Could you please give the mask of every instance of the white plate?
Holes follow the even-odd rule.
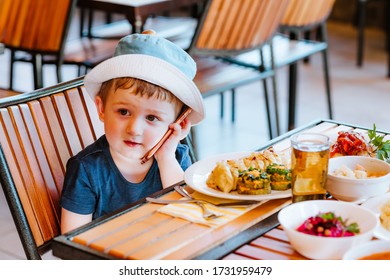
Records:
[[[360,206],[362,206],[367,208],[371,210],[376,213],[379,218],[380,212],[380,208],[386,201],[390,200],[390,193],[386,194],[375,197],[369,199]],[[390,240],[390,231],[386,230],[380,223],[374,231],[374,236],[379,239],[388,240]]]
[[[251,152],[238,152],[236,153],[231,153],[223,154],[213,157],[208,158],[197,162],[192,165],[185,171],[184,178],[185,182],[194,190],[204,194],[210,196],[228,199],[245,200],[267,200],[291,197],[292,194],[291,189],[284,191],[273,191],[269,194],[265,195],[250,195],[238,194],[235,190],[229,193],[225,193],[211,188],[207,186],[206,181],[209,175],[214,168],[217,162],[221,160],[234,159],[245,157],[251,154]]]

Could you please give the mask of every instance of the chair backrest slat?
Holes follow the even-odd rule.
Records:
[[[6,130],[5,133],[9,135],[9,148],[11,153],[6,154],[7,162],[12,161],[16,162],[15,168],[11,170],[12,176],[22,179],[18,182],[22,184],[17,187],[18,193],[20,192],[25,202],[31,205],[31,212],[26,213],[27,219],[29,223],[37,225],[32,230],[34,237],[41,242],[48,239],[52,236],[51,232],[47,225],[50,223],[47,215],[51,215],[44,208],[48,206],[46,190],[43,190],[44,183],[34,151],[28,132],[27,125],[35,125],[27,118],[25,122],[19,106],[13,106],[7,109],[3,109],[2,116],[3,124]]]
[[[335,2],[335,0],[291,0],[291,2],[287,9],[286,13],[282,20],[281,24],[283,25],[294,26],[298,27],[303,26],[316,25],[322,22],[329,17]]]
[[[60,199],[67,160],[82,149],[96,140],[103,132],[103,125],[98,118],[92,101],[83,88],[82,79],[65,83],[66,86],[56,86],[29,94],[24,94],[0,100],[0,138],[1,150],[6,161],[6,165],[1,165],[1,183],[5,191],[6,195],[14,191],[17,193],[16,197],[6,199],[16,199],[16,204],[21,206],[24,212],[18,214],[27,220],[28,228],[18,229],[19,233],[31,232],[36,247],[26,243],[21,237],[28,258],[36,258],[35,250],[40,253],[40,249],[46,247],[54,237],[60,234]],[[18,207],[11,206],[10,202],[11,212],[18,211]],[[17,225],[24,224],[13,216]],[[12,178],[7,178],[5,170],[9,171]]]
[[[73,13],[76,1],[74,0],[63,0],[59,1],[45,0],[2,0],[0,5],[0,41],[4,43],[6,47],[38,52],[58,52],[62,49],[70,23],[71,16]]]
[[[219,55],[223,52],[236,54],[260,47],[269,42],[277,30],[281,19],[284,14],[290,0],[276,0],[272,1],[266,0],[213,0],[208,2],[206,6],[190,48],[190,53],[195,54],[203,53],[212,54],[214,52]]]

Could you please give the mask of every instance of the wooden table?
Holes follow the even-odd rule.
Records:
[[[53,242],[53,255],[63,259],[205,259],[306,259],[291,247],[284,232],[279,226],[277,215],[280,209],[291,203],[291,198],[281,198],[268,201],[237,217],[223,225],[213,228],[157,212],[162,205],[154,204],[142,200],[110,215],[96,220],[67,234],[56,237]],[[298,132],[305,131],[324,133],[330,137],[333,143],[336,139],[339,131],[354,129],[366,133],[367,129],[326,120],[319,120],[300,128],[291,131],[271,141],[259,150],[272,146],[276,152],[290,151],[290,136]],[[154,196],[175,199],[180,197],[171,187],[155,194]]]
[[[203,0],[78,0],[77,6],[81,8],[100,10],[111,13],[124,14],[131,25],[134,29],[134,33],[138,33],[142,32],[146,19],[150,16],[154,14],[159,14],[162,12],[171,11],[177,9],[181,7],[185,7],[201,3]]]

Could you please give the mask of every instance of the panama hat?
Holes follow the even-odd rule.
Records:
[[[186,105],[192,109],[191,113],[188,118],[194,126],[204,119],[204,107],[202,97],[197,87],[193,81],[196,73],[196,64],[189,54],[173,43],[164,38],[157,36],[153,31],[148,34],[132,34],[122,38],[118,43],[113,57],[102,62],[92,69],[84,78],[84,85],[93,100],[100,90],[102,83],[114,78],[127,77],[137,78],[156,85],[168,90]]]

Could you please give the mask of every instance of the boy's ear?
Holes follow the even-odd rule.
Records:
[[[97,110],[99,118],[103,123],[104,121],[104,105],[102,100],[100,96],[96,96],[95,99],[95,103]]]

